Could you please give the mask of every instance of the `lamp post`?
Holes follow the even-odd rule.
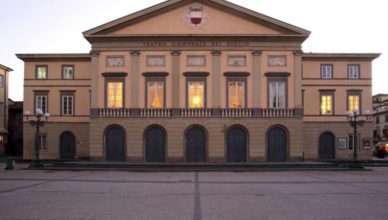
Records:
[[[30,164],[29,168],[43,167],[43,164],[40,163],[39,147],[40,145],[40,127],[44,125],[43,117],[44,117],[46,122],[50,116],[49,113],[45,113],[39,108],[37,108],[34,116],[30,111],[25,111],[24,115],[28,121],[29,117],[35,117],[35,119],[29,120],[29,121],[31,125],[36,127],[35,140],[35,157],[33,163]]]
[[[353,163],[357,163],[358,151],[358,147],[359,145],[357,135],[357,129],[358,125],[360,127],[364,125],[365,121],[366,120],[358,120],[359,117],[362,116],[357,108],[352,111],[346,112],[347,119],[352,127],[353,127],[353,139],[354,137],[353,146]],[[366,112],[365,110],[365,115],[367,118],[369,120],[371,112],[367,110]]]

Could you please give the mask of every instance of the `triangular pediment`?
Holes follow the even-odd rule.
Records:
[[[311,33],[305,30],[269,17],[222,0],[170,0],[163,3],[105,24],[85,32],[84,37],[110,36],[108,37],[121,36],[152,36],[186,35],[194,36],[213,35],[270,36],[295,36],[306,37]]]

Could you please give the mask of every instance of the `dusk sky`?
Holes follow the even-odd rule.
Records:
[[[1,29],[0,40],[0,64],[7,66],[15,70],[10,73],[10,82],[9,97],[14,100],[23,100],[23,62],[15,57],[15,53],[88,53],[91,45],[82,37],[82,32],[121,17],[154,5],[164,1],[158,0],[145,0],[141,1],[135,0],[0,0],[0,25]],[[373,94],[382,93],[388,93],[388,44],[388,29],[386,23],[388,15],[384,1],[378,0],[293,0],[229,0],[231,2],[266,15],[302,28],[311,31],[311,35],[303,45],[303,52],[368,53],[383,53],[380,57],[373,62]]]

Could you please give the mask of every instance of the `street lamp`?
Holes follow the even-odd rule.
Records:
[[[349,121],[350,126],[354,128],[353,133],[354,131],[353,136],[354,139],[353,144],[353,163],[357,163],[358,151],[358,145],[359,145],[357,136],[357,129],[358,125],[360,127],[364,125],[365,121],[366,120],[356,120],[361,116],[363,116],[359,111],[358,109],[354,109],[353,111],[346,112],[346,116],[348,121]],[[368,121],[370,118],[371,112],[368,110],[364,112],[364,116],[366,116]]]
[[[35,140],[35,158],[33,163],[31,164],[30,164],[29,168],[43,167],[43,164],[40,163],[39,147],[40,143],[40,127],[44,125],[45,122],[42,120],[43,116],[46,122],[50,116],[49,113],[44,113],[41,108],[37,108],[34,115],[29,111],[25,111],[24,115],[28,121],[29,117],[35,117],[35,119],[29,120],[29,121],[31,125],[36,127]]]

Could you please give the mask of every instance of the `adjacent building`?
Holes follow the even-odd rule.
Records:
[[[388,94],[378,94],[373,96],[373,104],[374,126],[374,140],[375,142],[384,141],[388,141]]]
[[[9,72],[13,71],[12,69],[6,66],[0,64],[0,156],[5,154],[5,147],[7,143],[8,127],[8,80]]]
[[[372,109],[372,62],[380,54],[365,53],[361,54],[305,53],[300,48],[311,32],[225,1],[217,0],[170,0],[94,28],[82,33],[92,46],[89,54],[16,54],[25,64],[24,97],[24,110],[34,111],[37,107],[51,115],[39,136],[40,154],[43,159],[87,159],[107,161],[159,162],[240,162],[347,159],[351,158],[354,147],[359,147],[359,158],[372,158],[373,123],[366,113]],[[34,128],[25,120],[24,127],[24,159],[31,159],[34,155]],[[358,109],[366,123],[358,129],[359,134],[355,138],[345,112]]]

